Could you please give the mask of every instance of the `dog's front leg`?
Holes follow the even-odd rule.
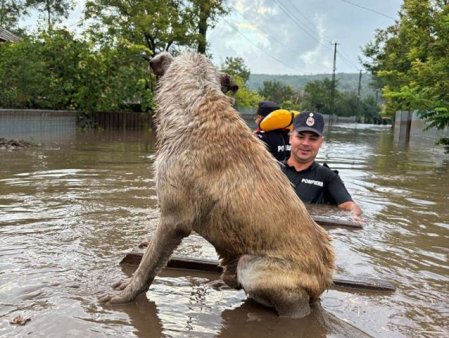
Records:
[[[113,287],[116,291],[107,292],[99,297],[99,301],[103,303],[115,304],[131,302],[142,292],[147,291],[156,276],[166,264],[171,254],[181,242],[183,238],[189,235],[191,231],[191,225],[181,223],[175,220],[175,217],[165,217],[161,216],[161,221],[156,230],[155,234],[152,238],[149,245],[144,254],[139,266],[132,277],[122,280],[114,284]]]

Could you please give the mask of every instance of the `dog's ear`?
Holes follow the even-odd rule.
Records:
[[[152,72],[158,77],[163,76],[173,60],[173,57],[168,52],[164,52],[157,55],[150,60],[150,67]]]
[[[237,84],[234,81],[228,74],[221,72],[219,74],[220,78],[221,90],[225,93],[231,90],[233,95],[237,92],[239,88]]]

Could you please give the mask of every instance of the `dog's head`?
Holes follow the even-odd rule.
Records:
[[[150,66],[151,70],[158,78],[164,76],[174,59],[170,53],[166,52],[162,52],[154,57],[150,61]],[[231,90],[233,96],[237,92],[239,88],[232,78],[232,77],[225,73],[219,71],[219,78],[222,92],[226,93]]]

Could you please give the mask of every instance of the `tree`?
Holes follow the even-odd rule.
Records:
[[[301,105],[304,110],[316,111],[317,110],[324,114],[332,114],[331,99],[331,95],[332,81],[328,78],[324,78],[326,79],[312,81],[306,84],[304,88],[304,97],[303,101]],[[337,102],[340,95],[338,89],[334,94]],[[338,109],[335,110],[338,112]]]
[[[168,50],[174,43],[181,46],[190,45],[194,42],[195,33],[193,23],[191,19],[192,15],[191,10],[185,6],[183,1],[177,0],[132,0],[128,1],[124,0],[89,0],[86,2],[85,15],[86,20],[93,18],[96,20],[89,30],[90,36],[94,38],[97,42],[103,45],[107,43],[112,44],[121,39],[127,40],[137,45],[141,44],[146,45],[152,55]]]
[[[449,60],[447,53],[449,49],[449,2],[445,0],[404,0],[400,13],[400,20],[390,27],[384,30],[379,30],[376,34],[375,41],[364,47],[364,54],[370,60],[364,64],[378,79],[385,100],[387,113],[392,114],[397,110],[418,110],[423,118],[429,122],[429,127],[443,128],[449,125],[449,80],[448,76]]]
[[[207,47],[207,38],[206,36],[208,28],[213,28],[219,16],[227,14],[227,9],[225,8],[222,0],[196,0],[192,2],[193,10],[197,17],[197,29],[198,33],[197,42],[197,51],[205,55]]]
[[[45,66],[41,61],[40,54],[36,47],[39,46],[34,38],[23,38],[20,42],[14,43],[0,43],[0,106],[11,108],[35,108],[34,102],[45,95],[44,90],[40,84],[47,82],[44,74],[45,70]]]
[[[27,38],[13,44],[0,44],[0,87],[6,89],[0,91],[0,106],[6,107],[29,108],[74,109],[83,114],[99,111],[125,111],[132,104],[138,104],[144,109],[148,109],[152,103],[152,92],[150,88],[146,62],[142,57],[142,49],[124,41],[119,41],[116,47],[105,46],[101,47],[91,46],[88,42],[77,39],[69,31],[51,29],[47,32],[41,32],[36,38]]]
[[[221,66],[221,70],[226,73],[232,76],[238,76],[242,79],[245,84],[248,80],[250,75],[251,74],[249,69],[245,64],[243,58],[239,57],[226,57],[224,62]]]
[[[175,53],[182,48],[192,49],[195,45],[199,51],[205,50],[207,28],[213,26],[219,16],[225,13],[224,8],[221,1],[189,0],[94,0],[87,0],[84,19],[96,19],[89,31],[91,36],[101,43],[110,42],[114,43],[119,39],[124,39],[134,44],[147,46],[151,56],[170,49]]]
[[[360,118],[361,111],[361,107],[359,107],[358,102],[357,94],[355,92],[347,91],[338,93],[338,98],[335,103],[335,114],[339,116],[356,116]]]
[[[240,77],[234,74],[233,79],[239,87],[239,89],[236,95],[235,102],[237,109],[253,108],[257,107],[258,103],[264,99],[255,91],[250,90],[245,84],[244,80]]]
[[[44,65],[44,74],[46,81],[41,84],[43,90],[45,94],[45,98],[40,101],[40,108],[63,109],[72,109],[76,107],[75,94],[78,88],[79,72],[79,64],[89,49],[88,45],[84,42],[78,41],[71,32],[63,29],[57,30],[51,28],[47,31],[41,32],[39,39],[35,45],[40,57],[40,63]]]
[[[0,0],[0,27],[4,27],[13,32],[17,26],[20,17],[24,12],[24,1],[18,0]]]
[[[141,56],[143,51],[140,47],[121,41],[116,47],[104,46],[98,50],[92,51],[84,55],[79,66],[79,74],[78,78],[79,84],[75,95],[77,109],[87,114],[92,112],[101,111],[128,111],[132,105],[139,105],[143,111],[148,111],[152,106],[152,93],[147,68],[147,64]]]
[[[295,92],[293,88],[289,85],[285,85],[278,81],[263,81],[263,87],[259,90],[259,94],[264,97],[268,100],[275,102],[281,105],[285,101],[298,102],[299,93]]]
[[[364,98],[361,103],[361,116],[363,116],[363,122],[368,123],[375,123],[378,119],[380,114],[380,108],[374,96],[372,95],[371,95]]]
[[[62,17],[67,18],[70,10],[72,9],[72,2],[68,0],[25,0],[25,6],[29,8],[33,8],[38,10],[41,12],[45,13],[48,28],[51,28],[55,22],[59,22]]]
[[[250,70],[245,64],[243,59],[239,57],[226,57],[225,62],[221,65],[220,70],[226,73],[231,76],[234,81],[239,87],[238,91],[235,98],[235,104],[238,110],[239,109],[253,108],[257,106],[258,102],[262,100],[262,98],[256,91],[252,91],[247,87],[246,82],[248,81],[250,74]]]

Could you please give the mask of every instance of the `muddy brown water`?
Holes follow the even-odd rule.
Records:
[[[133,266],[118,266],[119,262],[132,247],[154,230],[159,219],[153,177],[154,144],[151,133],[80,133],[63,142],[16,150],[0,150],[0,336],[7,337],[348,337],[371,335],[377,337],[449,337],[448,321],[449,275],[449,156],[428,140],[415,140],[408,146],[396,143],[389,127],[344,125],[331,128],[319,157],[340,173],[353,196],[363,208],[366,222],[364,230],[330,229],[336,247],[338,274],[349,277],[375,277],[390,281],[398,287],[395,293],[333,289],[322,294],[320,306],[316,306],[310,316],[301,320],[279,318],[270,311],[246,300],[242,291],[217,291],[206,284],[217,276],[204,273],[168,270],[155,280],[149,291],[130,304],[112,307],[99,304],[96,297],[118,279],[132,273]],[[193,257],[216,258],[215,249],[193,234],[183,242],[177,253]],[[32,319],[22,326],[9,323],[18,315]],[[333,214],[334,210],[318,209],[317,213]]]

